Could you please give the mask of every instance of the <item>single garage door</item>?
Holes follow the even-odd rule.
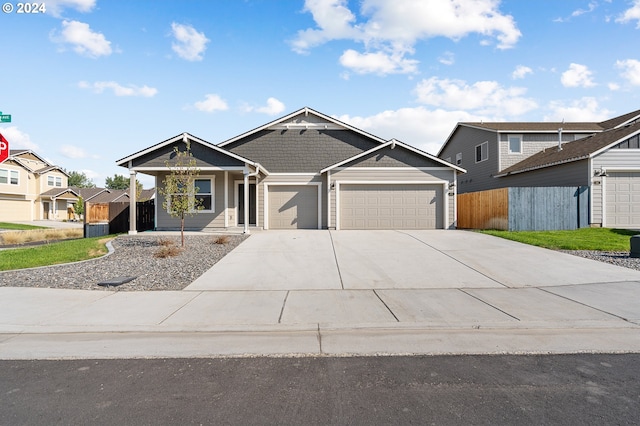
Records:
[[[438,229],[443,228],[443,185],[417,184],[342,184],[340,188],[340,229]]]
[[[28,221],[32,219],[31,214],[31,202],[28,200],[12,200],[2,199],[0,202],[0,221]]]
[[[606,194],[605,207],[606,211],[605,226],[610,227],[640,227],[640,172],[609,172],[606,178]]]
[[[318,185],[268,185],[268,199],[269,229],[318,229]]]

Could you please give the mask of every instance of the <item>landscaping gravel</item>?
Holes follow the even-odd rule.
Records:
[[[0,286],[54,288],[96,290],[142,291],[157,290],[181,290],[192,282],[210,268],[245,239],[245,235],[224,235],[230,240],[225,244],[216,244],[215,241],[220,235],[185,235],[185,248],[175,257],[158,258],[154,255],[164,247],[163,242],[170,241],[175,247],[180,248],[180,236],[146,236],[142,235],[132,236],[118,236],[111,242],[115,252],[101,258],[78,263],[23,270],[0,272]],[[136,277],[134,280],[116,287],[112,286],[104,287],[97,284],[118,277]]]
[[[640,258],[634,258],[630,257],[629,252],[612,252],[592,251],[564,250],[560,250],[563,252],[574,255],[611,264],[637,270],[640,270]]]

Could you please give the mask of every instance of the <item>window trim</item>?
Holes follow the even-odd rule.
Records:
[[[1,168],[0,171],[3,171],[7,173],[6,177],[7,181],[8,182],[0,182],[0,184],[7,185],[19,186],[20,184],[20,172],[17,170]],[[15,175],[15,184],[13,181]]]
[[[523,150],[523,138],[522,134],[508,134],[507,139],[508,154],[522,154]],[[511,145],[511,139],[516,137],[519,141],[519,150],[517,151],[513,151]]]
[[[211,193],[200,193],[203,195],[207,195],[211,196],[211,210],[207,209],[197,210],[192,206],[189,213],[215,213],[215,176],[207,176],[205,177],[200,177],[194,178],[192,191],[196,186],[196,181],[201,180],[209,180],[211,187]],[[171,201],[172,197],[180,194],[175,193],[173,194],[167,194],[167,207],[166,212],[170,215],[171,207]],[[200,194],[199,190],[198,193],[192,193],[194,197],[198,194]]]
[[[52,187],[62,187],[62,177],[53,175],[48,175],[47,178],[47,186]]]
[[[490,158],[489,157],[488,140],[484,142],[475,146],[475,163],[478,163],[486,161]],[[480,159],[478,159],[478,148],[480,148]],[[484,150],[484,152],[484,159],[482,154]],[[483,151],[483,147],[485,147],[485,148]]]

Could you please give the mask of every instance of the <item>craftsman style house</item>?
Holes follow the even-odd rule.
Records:
[[[78,200],[78,194],[67,187],[68,181],[68,175],[62,168],[51,164],[31,150],[11,150],[8,159],[0,165],[0,221],[64,220],[68,218],[68,208]]]
[[[458,192],[462,193],[507,187],[584,186],[589,187],[589,222],[593,226],[640,228],[640,109],[612,119],[597,123],[593,122],[571,123],[567,122],[491,123],[458,123],[439,152],[438,157],[467,170],[467,174],[458,181]]]
[[[304,108],[216,145],[187,133],[181,134],[118,160],[116,164],[129,169],[132,182],[138,172],[156,176],[156,187],[162,187],[164,179],[168,173],[174,147],[184,151],[187,141],[200,172],[195,185],[199,188],[198,197],[204,200],[204,209],[192,218],[188,218],[186,228],[193,229],[242,227],[247,232],[250,226],[265,229],[446,229],[455,227],[456,215],[455,192],[458,175],[465,172],[460,166],[453,165],[399,141],[382,139],[309,108]],[[163,197],[158,193],[156,200],[156,229],[178,229],[179,221],[171,217],[163,208]],[[131,195],[131,204],[135,204],[135,196]]]

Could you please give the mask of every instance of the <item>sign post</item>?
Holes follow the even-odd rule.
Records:
[[[7,159],[9,155],[9,143],[4,137],[1,133],[0,135],[0,163],[4,162]]]

